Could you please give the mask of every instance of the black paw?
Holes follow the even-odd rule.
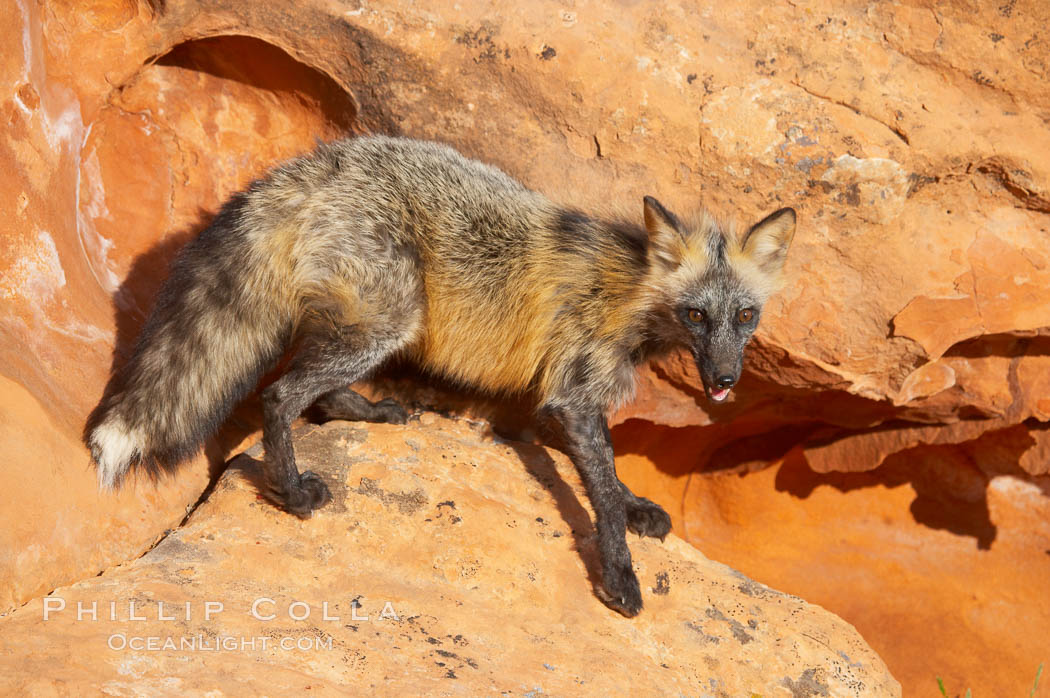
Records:
[[[603,572],[601,586],[596,589],[596,593],[606,605],[627,617],[634,617],[640,612],[643,606],[639,582],[629,562],[624,566],[616,566],[611,569],[607,567]]]
[[[395,424],[405,424],[408,419],[408,414],[403,407],[392,398],[386,398],[374,404],[375,416],[374,421]]]
[[[657,504],[647,499],[640,497],[634,500],[625,502],[627,521],[627,529],[640,536],[654,537],[663,540],[671,530],[671,520],[668,514]]]
[[[320,477],[311,471],[306,471],[300,475],[299,486],[284,492],[270,491],[270,498],[287,511],[303,519],[310,518],[313,511],[322,507],[332,499],[328,488]]]

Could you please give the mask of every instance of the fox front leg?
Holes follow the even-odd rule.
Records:
[[[672,529],[671,519],[661,506],[646,498],[637,496],[621,481],[620,483],[624,499],[626,512],[627,528],[638,536],[659,538],[661,542]]]
[[[559,415],[563,425],[570,457],[580,474],[595,513],[598,551],[602,575],[601,586],[595,591],[606,604],[628,617],[637,616],[643,605],[638,580],[633,569],[631,557],[625,538],[628,520],[627,503],[621,484],[615,473],[611,436],[604,414],[581,414],[562,410]]]

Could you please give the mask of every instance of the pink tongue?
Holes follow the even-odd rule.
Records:
[[[716,401],[721,401],[725,400],[729,393],[729,389],[722,389],[720,390],[712,390],[711,395],[712,399]]]

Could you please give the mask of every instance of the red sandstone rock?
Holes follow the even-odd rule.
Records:
[[[528,445],[492,441],[483,428],[426,415],[420,424],[363,427],[339,422],[298,432],[299,463],[328,479],[334,500],[306,522],[280,512],[258,497],[254,482],[260,474],[251,459],[234,462],[210,498],[178,529],[140,559],[40,598],[0,621],[0,694],[72,693],[193,694],[212,692],[266,694],[474,695],[498,693],[691,695],[805,695],[807,691],[836,696],[900,696],[900,687],[851,626],[819,608],[756,583],[702,555],[678,539],[630,541],[645,594],[645,612],[628,620],[604,607],[591,590],[597,563],[589,511],[577,476],[563,454]],[[184,649],[184,638],[227,649]],[[96,619],[76,614],[95,603]],[[207,619],[208,603],[223,605]]]
[[[990,434],[980,440],[990,442],[978,447],[940,446],[916,448],[890,458],[881,468],[865,473],[816,473],[796,451],[772,467],[748,474],[716,473],[688,477],[683,505],[684,537],[707,554],[781,588],[801,594],[852,621],[886,661],[909,694],[936,694],[936,676],[941,676],[954,695],[970,688],[974,695],[1028,695],[1040,663],[1046,661],[1046,631],[1050,626],[1050,613],[1042,599],[1050,571],[1050,505],[1046,496],[1050,483],[1045,476],[1038,485],[1026,480],[1014,465],[1008,474],[984,475],[972,465],[988,459],[974,450],[994,448]]]

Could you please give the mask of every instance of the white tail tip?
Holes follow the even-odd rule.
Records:
[[[112,490],[127,472],[133,460],[145,450],[140,431],[128,428],[120,418],[109,418],[93,430],[90,437],[91,449],[96,462],[99,486],[103,490]]]

